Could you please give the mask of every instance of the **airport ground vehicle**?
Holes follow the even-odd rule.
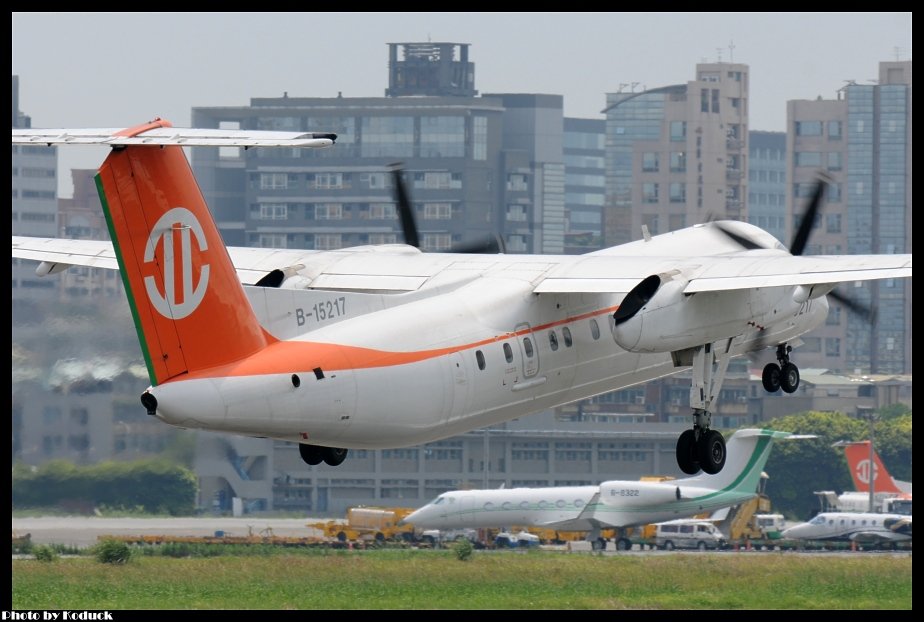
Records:
[[[334,538],[342,542],[374,539],[379,542],[400,540],[405,541],[412,541],[416,539],[413,526],[400,523],[402,519],[413,512],[413,508],[387,507],[354,507],[347,510],[346,521],[334,520],[307,524],[308,526],[320,530],[326,538]]]
[[[726,539],[714,524],[706,520],[688,519],[681,519],[657,524],[655,532],[655,542],[657,547],[666,550],[673,550],[677,548],[688,548],[703,551],[710,549],[720,549],[725,547],[727,543]]]

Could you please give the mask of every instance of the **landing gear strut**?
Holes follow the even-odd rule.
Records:
[[[789,357],[792,347],[781,343],[777,348],[777,357],[778,363],[770,363],[765,366],[762,375],[762,384],[766,391],[773,393],[781,389],[788,394],[796,391],[800,382],[800,374],[797,366],[791,362]]]
[[[690,402],[694,423],[693,428],[682,433],[678,440],[676,451],[678,466],[684,473],[694,474],[701,469],[708,474],[714,474],[720,472],[724,466],[726,459],[725,439],[720,432],[710,429],[712,408],[721,390],[730,357],[732,338],[724,342],[720,352],[715,352],[712,343],[693,348],[692,363],[693,378],[690,396]]]

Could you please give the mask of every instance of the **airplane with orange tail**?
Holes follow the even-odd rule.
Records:
[[[912,276],[912,255],[802,256],[825,188],[820,182],[789,250],[763,230],[743,222],[721,221],[686,228],[580,256],[421,253],[411,205],[396,170],[397,204],[407,244],[357,247],[333,251],[225,247],[182,150],[182,146],[319,148],[334,145],[335,134],[175,128],[160,119],[126,130],[12,130],[12,144],[104,144],[112,147],[96,178],[112,242],[12,237],[12,257],[39,261],[38,274],[52,274],[73,265],[120,270],[151,381],[140,400],[149,414],[175,426],[294,441],[307,464],[341,464],[350,448],[392,448],[432,441],[692,368],[691,425],[678,439],[677,460],[684,473],[719,473],[726,461],[724,437],[710,425],[730,357],[775,346],[778,363],[767,364],[762,381],[769,391],[796,391],[800,373],[789,355],[801,336],[825,321],[830,296],[852,309],[863,310],[833,289],[839,282]]]
[[[870,487],[870,476],[872,475],[874,493],[889,493],[895,495],[912,494],[912,483],[894,479],[883,464],[879,455],[874,449],[872,453],[872,465],[870,461],[870,440],[851,442],[842,442],[837,444],[844,447],[852,479],[857,492],[869,493]]]

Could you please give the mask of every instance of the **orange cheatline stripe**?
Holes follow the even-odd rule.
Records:
[[[530,329],[523,329],[474,342],[435,349],[404,352],[396,352],[339,344],[293,341],[277,341],[251,356],[231,364],[208,369],[192,371],[172,380],[279,374],[290,373],[320,368],[326,372],[333,372],[350,369],[364,369],[395,366],[414,363],[498,342],[596,316],[614,312],[618,309],[617,305],[564,319],[540,325]]]

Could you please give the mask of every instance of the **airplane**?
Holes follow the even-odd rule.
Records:
[[[844,511],[864,512],[869,511],[911,514],[912,500],[912,483],[896,480],[891,476],[875,450],[872,451],[872,464],[870,460],[870,441],[856,441],[858,442],[840,441],[833,446],[844,447],[850,471],[856,490],[843,492],[839,495],[832,491],[815,491],[821,499],[823,507]],[[873,504],[870,508],[869,479],[871,471],[873,476]]]
[[[341,465],[349,449],[393,448],[429,442],[692,368],[691,427],[679,436],[676,455],[684,473],[719,473],[726,461],[725,439],[710,423],[730,358],[776,345],[777,361],[766,366],[763,385],[769,390],[796,391],[800,375],[789,354],[801,336],[825,321],[828,295],[858,307],[832,289],[841,281],[911,277],[912,255],[802,256],[824,189],[820,183],[789,251],[763,230],[743,222],[718,220],[579,256],[425,253],[411,245],[364,246],[332,251],[224,247],[181,146],[322,148],[334,145],[336,134],[176,128],[162,119],[126,129],[12,129],[13,144],[101,144],[113,147],[96,178],[112,242],[12,237],[12,257],[39,261],[38,275],[54,274],[72,265],[120,270],[152,385],[140,397],[146,412],[171,425],[296,442],[305,463]],[[407,241],[416,239],[410,202],[399,193],[397,204]]]
[[[870,473],[872,473],[873,488],[875,493],[890,493],[895,495],[912,494],[912,482],[907,482],[894,479],[883,464],[879,455],[875,450],[870,451],[870,440],[851,442],[840,442],[836,445],[844,447],[855,489],[859,492],[868,493],[870,488]],[[872,452],[872,468],[869,460]]]
[[[826,512],[818,514],[809,521],[785,529],[782,533],[782,538],[800,540],[815,540],[850,541],[859,543],[886,544],[912,540],[912,517],[903,515],[861,512]]]
[[[623,528],[686,517],[739,504],[756,496],[763,468],[769,456],[774,440],[788,438],[807,438],[768,429],[743,429],[735,432],[727,441],[729,460],[721,474],[696,476],[663,482],[647,482],[631,480],[610,480],[598,485],[453,491],[443,493],[431,502],[405,517],[402,521],[423,529],[497,528],[515,525],[552,528],[564,531],[587,531],[589,540],[598,548],[605,546],[599,532],[606,528]],[[617,550],[628,550],[632,543],[621,533],[616,542]]]

